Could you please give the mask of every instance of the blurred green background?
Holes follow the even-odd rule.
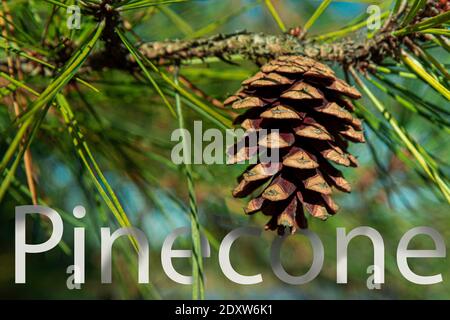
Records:
[[[112,215],[99,196],[72,146],[71,139],[56,114],[50,112],[31,148],[37,176],[39,196],[51,207],[65,215],[64,246],[55,248],[47,254],[27,255],[27,284],[14,285],[14,206],[32,203],[27,193],[24,171],[19,169],[17,179],[0,205],[0,297],[4,299],[16,298],[121,299],[190,299],[191,287],[175,283],[166,276],[161,267],[160,250],[165,237],[175,228],[190,225],[187,208],[187,190],[185,178],[180,169],[170,161],[171,148],[177,143],[170,141],[170,134],[178,125],[153,88],[123,71],[107,70],[92,73],[85,77],[101,91],[97,94],[82,87],[78,90],[68,88],[63,92],[75,111],[75,115],[96,158],[134,225],[146,233],[151,247],[150,270],[150,285],[137,285],[137,259],[126,238],[118,240],[114,249],[113,285],[100,284],[100,227],[118,228]],[[373,131],[366,127],[367,144],[352,146],[351,151],[359,157],[360,168],[343,171],[353,186],[352,194],[335,194],[335,200],[342,207],[339,213],[325,222],[309,219],[310,229],[319,235],[325,247],[325,259],[322,271],[314,281],[302,286],[285,285],[272,272],[269,261],[271,243],[276,235],[264,231],[261,239],[249,237],[242,239],[232,247],[231,262],[240,273],[248,275],[262,273],[264,283],[247,286],[234,284],[223,275],[218,263],[218,246],[225,235],[236,227],[249,226],[263,227],[267,218],[259,214],[247,218],[242,211],[247,201],[232,198],[231,191],[244,166],[208,165],[193,165],[195,184],[201,225],[206,229],[211,246],[211,258],[205,259],[206,297],[210,299],[450,299],[450,248],[449,207],[418,174],[399,161]],[[175,4],[145,10],[126,14],[127,19],[141,22],[133,29],[137,38],[151,41],[226,33],[243,30],[280,34],[280,30],[263,1],[246,0],[209,0]],[[410,259],[410,265],[418,274],[429,275],[442,273],[444,281],[439,284],[424,286],[412,284],[401,275],[396,265],[396,251],[399,240],[405,232],[417,226],[428,226],[436,229],[446,241],[448,258]],[[369,226],[379,231],[385,242],[385,283],[380,290],[369,290],[366,285],[368,266],[373,264],[372,243],[365,237],[354,238],[349,248],[348,285],[336,284],[336,228],[343,227],[348,231],[359,226]],[[255,72],[258,67],[249,62],[238,61],[233,65],[218,61],[183,65],[180,73],[210,96],[222,100],[239,88],[240,82]],[[447,132],[399,105],[382,92],[379,97],[413,137],[437,159],[447,175],[450,143]],[[78,290],[68,290],[66,286],[66,268],[73,263],[73,220],[70,216],[76,204],[87,207],[87,216],[78,222],[86,228],[86,283]],[[333,2],[312,28],[311,34],[316,35],[336,30],[365,13],[368,3]],[[52,10],[50,4],[39,1],[11,1],[13,19],[26,30],[33,30],[39,37]],[[283,263],[287,271],[295,275],[305,274],[313,258],[309,243],[304,236],[294,236],[287,240],[281,253]],[[272,1],[287,27],[302,26],[319,5],[320,1],[280,1]],[[413,93],[448,110],[448,103],[428,87],[411,79],[392,76],[392,80],[408,87]],[[48,223],[31,218],[28,222],[29,241],[41,242],[48,237]],[[194,120],[203,120],[204,129],[217,126],[187,106],[183,99],[186,126],[191,127]],[[5,133],[11,123],[6,100],[0,107],[0,130]],[[48,81],[42,75],[26,77],[27,84],[42,91]],[[64,25],[65,10],[60,10],[51,18],[62,30],[61,38],[68,33]],[[416,237],[409,248],[432,248],[433,242],[425,237]],[[189,259],[175,259],[174,265],[180,273],[191,274]],[[443,64],[450,64],[449,55],[441,49],[431,51]],[[176,241],[176,248],[190,248],[189,237]],[[6,150],[7,142],[1,142],[0,154]],[[81,31],[72,32],[70,36],[74,40]],[[366,30],[361,30],[357,37],[365,37]],[[367,99],[362,102],[371,110]],[[169,95],[171,89],[162,85]],[[53,44],[62,40],[54,37]]]

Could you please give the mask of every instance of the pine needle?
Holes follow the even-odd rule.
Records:
[[[400,126],[394,116],[390,113],[376,96],[364,83],[359,77],[353,68],[349,68],[351,73],[356,82],[366,94],[373,104],[380,112],[389,123],[396,134],[404,144],[405,146],[411,153],[425,172],[437,186],[448,203],[450,204],[450,189],[443,178],[440,175],[437,169],[427,153],[412,139],[404,128]]]
[[[322,14],[326,9],[332,1],[333,0],[325,0],[321,2],[321,3],[310,18],[305,24],[302,31],[304,33],[306,33],[312,26]]]
[[[193,246],[192,254],[193,286],[192,296],[193,300],[205,299],[204,288],[203,255],[202,257],[200,226],[194,184],[191,165],[190,164],[191,159],[188,159],[186,150],[191,148],[188,139],[184,134],[185,127],[184,126],[184,120],[181,105],[180,95],[176,93],[175,97],[179,128],[182,132],[184,167],[184,173],[185,171],[187,181],[189,198],[189,209],[191,220],[191,226],[192,248]],[[174,82],[178,85],[178,67],[175,67],[175,78]]]
[[[270,13],[274,19],[278,26],[282,32],[286,32],[287,30],[287,29],[281,18],[272,3],[271,0],[265,0],[265,4]]]
[[[435,78],[428,73],[419,62],[406,52],[402,49],[401,54],[402,61],[414,72],[423,80],[448,100],[450,100],[450,91],[445,87]]]

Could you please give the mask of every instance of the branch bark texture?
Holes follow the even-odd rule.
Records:
[[[173,40],[158,42],[144,43],[139,48],[142,54],[151,60],[163,63],[167,61],[176,60],[180,61],[198,58],[203,59],[210,57],[219,57],[226,58],[232,55],[241,55],[252,60],[263,58],[270,59],[282,55],[302,55],[319,60],[344,64],[360,63],[369,59],[374,60],[390,55],[394,56],[400,40],[391,36],[389,32],[383,32],[370,39],[366,38],[359,40],[346,39],[331,43],[317,43],[313,41],[303,41],[289,34],[279,35],[270,35],[259,33],[242,32],[229,35],[218,35],[208,38],[183,41]]]

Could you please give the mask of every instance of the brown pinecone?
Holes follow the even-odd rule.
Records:
[[[356,99],[361,97],[360,93],[344,81],[337,78],[335,74],[329,67],[312,59],[300,56],[282,56],[264,65],[258,73],[242,83],[243,87],[234,95],[228,98],[224,103],[237,110],[248,109],[235,119],[235,124],[240,124],[248,134],[266,129],[279,129],[279,134],[269,134],[265,137],[259,137],[258,146],[237,143],[231,150],[231,163],[249,160],[263,148],[280,154],[279,163],[264,163],[259,160],[256,165],[250,165],[238,180],[239,184],[233,191],[233,197],[246,197],[264,185],[261,193],[250,201],[245,209],[246,214],[252,214],[260,211],[271,217],[265,228],[283,233],[287,226],[292,234],[299,228],[307,228],[307,220],[304,213],[303,207],[313,216],[324,220],[330,215],[335,214],[339,208],[331,198],[332,187],[345,192],[351,192],[350,185],[330,162],[346,166],[357,167],[357,159],[347,151],[348,141],[364,142],[361,121],[350,114],[354,107],[348,98]],[[277,141],[277,151],[270,148],[271,142]]]

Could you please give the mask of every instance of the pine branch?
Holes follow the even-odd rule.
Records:
[[[201,60],[214,57],[228,61],[230,56],[239,55],[258,63],[262,59],[272,59],[281,55],[301,55],[327,62],[335,62],[344,67],[353,66],[359,69],[364,69],[371,63],[379,64],[386,58],[391,57],[400,61],[400,49],[404,42],[419,42],[427,39],[427,36],[417,32],[413,32],[406,34],[397,32],[405,28],[398,22],[405,13],[400,9],[396,14],[390,15],[385,22],[383,28],[373,36],[369,38],[362,34],[354,33],[345,38],[339,39],[333,42],[323,42],[312,39],[306,39],[297,33],[295,28],[289,32],[279,35],[273,35],[243,31],[230,34],[218,34],[213,36],[194,39],[180,40],[172,40],[143,43],[138,48],[142,55],[156,64],[165,65],[171,65],[175,62],[179,63],[197,59]],[[89,64],[93,69],[110,68],[133,68],[135,61],[128,56],[120,57],[125,62],[119,65],[116,58],[111,60],[111,51],[104,51],[93,55]],[[415,17],[410,29],[414,30],[415,25],[429,24],[435,20],[442,22],[439,14],[431,3]],[[108,63],[113,60],[115,63]]]
[[[344,67],[353,66],[359,69],[364,69],[371,63],[379,64],[384,59],[390,57],[400,60],[400,49],[406,38],[410,42],[419,42],[427,39],[427,35],[416,32],[405,34],[399,31],[404,29],[399,22],[404,14],[400,9],[396,14],[390,15],[385,22],[383,28],[372,37],[368,39],[365,35],[356,33],[350,34],[348,38],[342,38],[332,42],[323,42],[313,39],[305,39],[295,32],[295,28],[287,33],[275,35],[243,31],[230,34],[218,34],[213,36],[194,39],[160,41],[143,43],[137,48],[144,57],[156,64],[163,65],[171,65],[175,62],[180,63],[196,59],[205,59],[214,57],[228,61],[230,56],[239,55],[252,61],[259,62],[263,59],[271,59],[281,55],[303,55],[318,60],[329,62],[335,62]],[[92,54],[81,71],[98,70],[107,68],[131,70],[137,68],[137,64],[133,56],[122,48],[115,31],[123,22],[117,11],[105,5],[99,7],[87,8],[87,13],[92,15],[98,19],[105,19],[107,23],[102,38],[106,45],[104,50]],[[431,10],[427,7],[417,15],[408,30],[414,30],[414,25],[431,25],[434,20],[441,22],[442,18],[437,18],[438,12]]]
[[[319,60],[347,64],[360,62],[374,59],[379,56],[394,55],[395,51],[402,39],[391,36],[390,32],[381,33],[370,39],[364,39],[357,41],[346,39],[331,43],[322,43],[299,39],[289,34],[279,35],[270,35],[259,33],[240,32],[235,34],[223,35],[217,35],[207,38],[182,41],[174,40],[146,43],[139,47],[140,52],[148,58],[163,64],[173,60],[182,61],[193,59],[203,59],[211,57],[221,57],[225,58],[232,55],[241,55],[252,60],[263,58],[269,59],[282,55],[302,55]]]

